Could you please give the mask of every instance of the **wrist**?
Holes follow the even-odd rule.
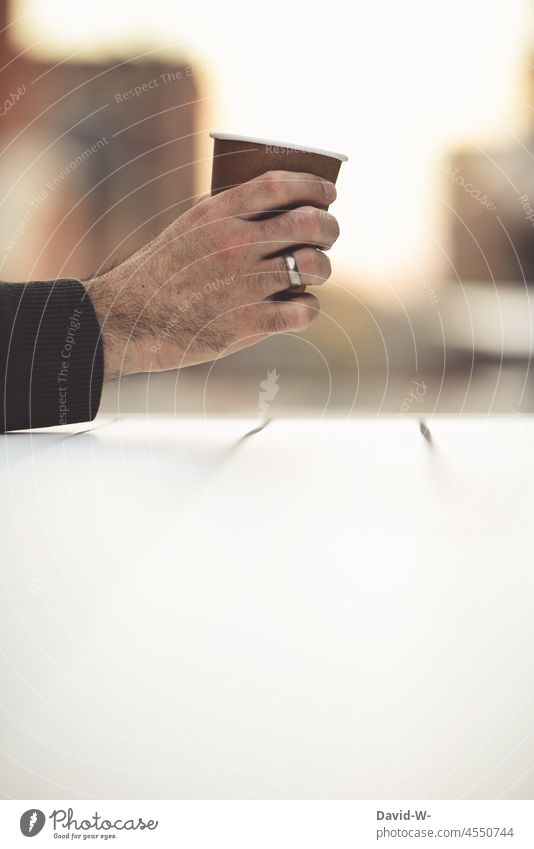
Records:
[[[136,371],[131,334],[131,329],[126,326],[127,322],[121,316],[119,297],[120,291],[113,269],[100,276],[91,278],[82,282],[90,298],[100,326],[104,357],[104,380],[110,380]]]

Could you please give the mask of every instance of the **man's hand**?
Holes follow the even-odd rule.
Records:
[[[172,369],[215,359],[251,345],[274,333],[305,330],[319,314],[318,298],[297,288],[296,294],[280,295],[289,289],[289,276],[281,253],[292,251],[304,286],[321,285],[331,274],[330,262],[323,251],[331,247],[340,233],[336,219],[324,210],[335,198],[335,187],[314,175],[281,171],[270,172],[241,185],[201,201],[140,250],[111,271],[85,282],[102,329],[106,379],[129,373]]]

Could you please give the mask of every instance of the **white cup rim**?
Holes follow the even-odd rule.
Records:
[[[253,143],[293,150],[318,154],[332,157],[344,162],[348,161],[348,157],[344,154],[322,149],[296,144],[255,137],[224,133],[212,130],[209,134],[211,138],[215,139],[240,141]]]

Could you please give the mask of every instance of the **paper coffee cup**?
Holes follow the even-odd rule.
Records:
[[[214,132],[209,134],[214,140],[214,147],[211,190],[212,195],[252,179],[268,171],[277,170],[311,173],[335,183],[342,163],[349,158],[343,154],[277,141]]]

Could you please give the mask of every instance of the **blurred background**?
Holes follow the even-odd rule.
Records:
[[[479,0],[411,0],[399,5],[392,0],[290,4],[274,0],[259,10],[242,0],[208,5],[96,0],[80,7],[62,0],[0,0],[1,91],[0,96],[0,278],[12,281],[88,275],[128,255],[209,190],[212,146],[210,128],[342,151],[350,158],[341,170],[335,207],[343,232],[332,253],[334,276],[320,293],[322,316],[306,335],[283,335],[226,359],[177,372],[129,377],[105,386],[102,409],[256,414],[259,410],[262,381],[277,383],[268,414],[343,415],[387,413],[400,416],[432,412],[533,412],[534,402],[530,363],[534,339],[531,296],[534,273],[534,1],[526,0],[492,4]]]

